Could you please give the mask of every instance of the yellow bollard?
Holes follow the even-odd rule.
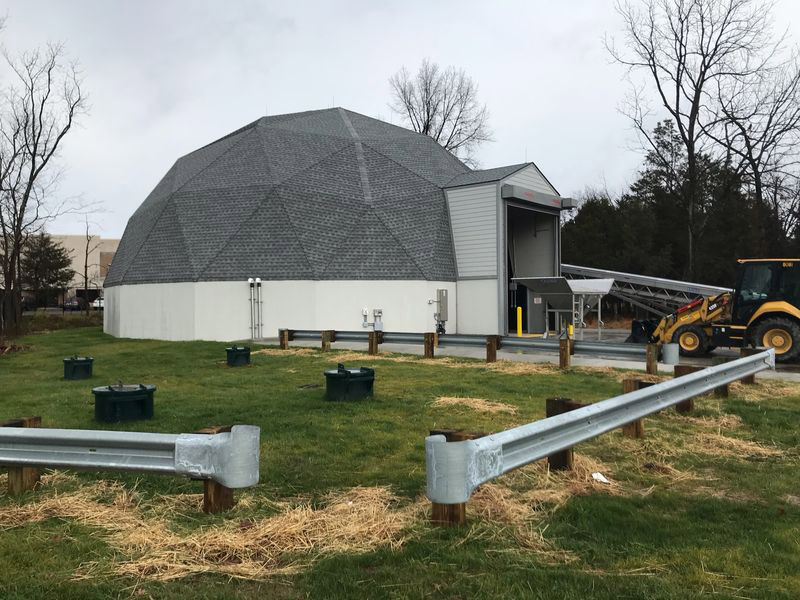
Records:
[[[572,339],[574,336],[574,328],[572,323],[568,324],[568,338]]]
[[[517,335],[518,337],[522,337],[522,307],[518,306],[516,310],[516,315]]]

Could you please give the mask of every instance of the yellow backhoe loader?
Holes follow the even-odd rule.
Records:
[[[696,356],[708,353],[717,347],[731,347],[754,346],[775,348],[777,360],[783,362],[795,359],[800,352],[800,259],[740,259],[736,287],[733,291],[698,299],[665,317],[660,322],[638,323],[633,327],[643,328],[642,334],[654,343],[678,343],[681,355]]]

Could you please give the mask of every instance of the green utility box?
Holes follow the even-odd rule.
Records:
[[[92,388],[92,392],[95,399],[95,420],[106,423],[114,423],[134,420],[151,419],[154,413],[153,406],[153,397],[156,389],[155,385],[127,385],[120,384]]]
[[[250,348],[244,346],[240,347],[234,346],[226,348],[227,358],[227,365],[231,367],[246,366],[250,364]]]
[[[373,396],[374,370],[366,367],[354,368],[346,368],[343,364],[339,364],[337,369],[324,371],[326,379],[326,399],[331,401],[346,400],[359,400]]]
[[[78,380],[92,378],[93,358],[91,357],[80,357],[76,355],[72,357],[63,359],[64,367],[64,380]]]

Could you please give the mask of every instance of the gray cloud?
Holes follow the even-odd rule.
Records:
[[[111,2],[96,0],[77,2],[12,0],[8,5],[9,20],[1,38],[12,52],[53,40],[65,41],[71,56],[81,61],[92,108],[89,116],[67,140],[61,160],[66,169],[60,192],[102,202],[107,211],[97,217],[105,236],[120,236],[129,216],[178,157],[263,115],[339,106],[397,123],[388,109],[388,77],[404,64],[414,69],[424,57],[463,68],[480,84],[481,96],[488,105],[496,141],[483,147],[479,157],[485,168],[533,159],[563,195],[576,194],[587,186],[604,186],[616,192],[633,178],[641,157],[630,149],[634,136],[625,118],[616,111],[627,89],[621,68],[611,64],[602,46],[602,35],[616,32],[619,24],[610,1],[580,0],[556,3],[544,0],[512,2],[450,1],[371,2],[358,0],[331,2],[217,2],[175,1]],[[800,7],[793,1],[779,3],[777,23],[782,27],[800,21]],[[50,227],[53,232],[80,232],[80,221],[65,216]]]

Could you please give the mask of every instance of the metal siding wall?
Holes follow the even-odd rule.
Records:
[[[486,185],[472,186],[446,190],[454,242],[459,278],[480,277],[497,277],[497,206],[496,183]]]
[[[534,191],[553,195],[557,195],[557,191],[550,186],[535,166],[530,165],[513,174],[502,181],[501,183],[522,186]]]

